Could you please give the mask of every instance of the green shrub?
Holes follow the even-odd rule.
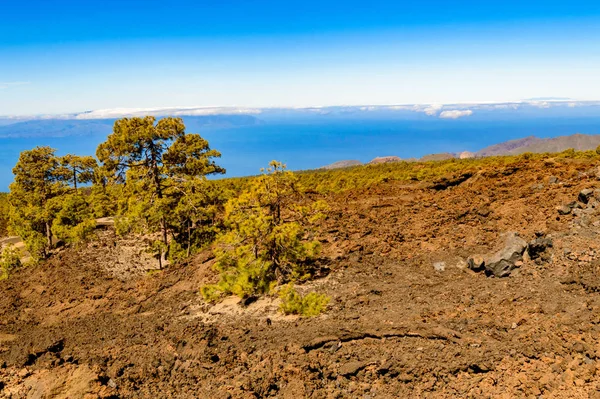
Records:
[[[220,273],[220,280],[217,285],[205,287],[201,291],[207,300],[216,300],[220,294],[234,294],[243,298],[270,292],[273,287],[293,280],[310,278],[311,273],[310,266],[320,251],[320,243],[312,238],[309,226],[322,217],[323,203],[306,201],[296,175],[286,170],[284,165],[273,161],[270,168],[262,175],[253,179],[247,190],[236,197],[229,200],[225,208],[225,224],[228,230],[218,238],[214,251],[217,259],[216,268]]]
[[[307,317],[317,316],[325,311],[330,300],[330,298],[324,294],[319,294],[315,292],[311,292],[303,297],[295,290],[293,283],[289,283],[280,290],[279,296],[282,302],[279,309],[285,314],[295,314]]]
[[[13,245],[9,245],[4,248],[0,254],[0,280],[3,280],[9,277],[13,270],[17,268],[22,266],[20,258],[20,251],[12,246]]]

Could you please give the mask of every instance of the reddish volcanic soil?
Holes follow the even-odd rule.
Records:
[[[64,249],[39,266],[26,268],[0,285],[0,398],[357,398],[577,398],[600,397],[600,261],[600,206],[593,197],[563,216],[555,208],[577,200],[580,190],[600,187],[591,162],[546,160],[481,171],[473,176],[428,183],[391,182],[323,198],[331,207],[320,228],[325,269],[322,277],[299,288],[327,293],[332,299],[326,315],[308,319],[279,315],[275,298],[264,298],[246,305],[231,297],[214,307],[204,303],[198,289],[216,278],[209,252],[201,254],[186,264],[151,273],[146,272],[147,264],[133,261],[134,245],[114,237],[111,231],[102,232],[100,240],[82,248]],[[536,259],[525,258],[508,278],[494,278],[466,267],[469,256],[490,254],[502,248],[504,233],[515,232],[528,243],[540,236],[553,241]],[[550,175],[559,178],[557,183],[549,184]]]

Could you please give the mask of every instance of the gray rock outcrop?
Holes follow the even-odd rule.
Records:
[[[523,258],[528,246],[527,242],[520,237],[516,233],[512,232],[506,235],[505,243],[503,248],[490,256],[473,256],[468,260],[469,268],[475,271],[485,271],[486,275],[497,277],[506,277],[510,275],[513,270],[522,264]]]

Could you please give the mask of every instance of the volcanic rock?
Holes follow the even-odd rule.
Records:
[[[594,190],[592,189],[584,189],[579,193],[578,198],[579,201],[585,204],[587,204],[589,200],[592,196],[594,194]]]

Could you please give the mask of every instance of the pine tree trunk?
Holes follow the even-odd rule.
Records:
[[[187,246],[186,257],[188,257],[190,256],[191,246],[191,225],[188,221],[187,236]]]
[[[163,197],[162,189],[160,181],[158,169],[154,161],[153,162],[153,178],[158,199],[162,199]],[[164,216],[162,216],[160,221],[162,237],[164,245],[168,245],[167,229],[166,225],[166,221]]]
[[[47,245],[48,249],[51,249],[52,247],[52,235],[51,228],[49,222],[45,222],[46,237],[47,241]]]
[[[164,241],[165,246],[168,245],[168,238],[167,233],[166,222],[164,217],[161,217],[161,228],[163,243]]]

